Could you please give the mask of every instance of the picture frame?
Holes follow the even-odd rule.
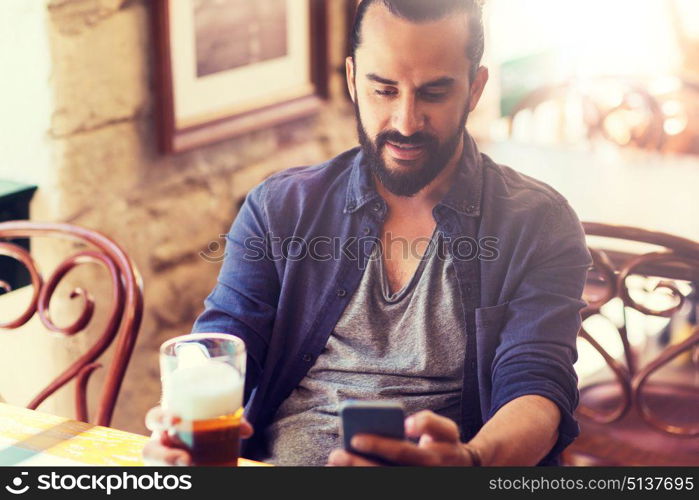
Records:
[[[158,141],[162,153],[181,153],[205,145],[315,114],[327,97],[327,28],[325,0],[171,0],[155,0],[153,17],[156,37]]]

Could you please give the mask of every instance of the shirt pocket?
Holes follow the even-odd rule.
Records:
[[[504,322],[509,304],[509,301],[495,306],[483,307],[475,309],[475,319],[477,331],[499,329]]]

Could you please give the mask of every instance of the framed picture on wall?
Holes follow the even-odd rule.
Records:
[[[327,92],[326,13],[325,0],[155,0],[155,14],[158,54],[159,142],[162,151],[169,153],[186,151],[203,145],[307,116],[317,112]]]

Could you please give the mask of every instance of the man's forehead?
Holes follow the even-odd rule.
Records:
[[[368,72],[379,74],[389,71],[410,69],[414,72],[424,73],[423,77],[429,79],[443,76],[455,76],[468,71],[469,63],[467,54],[468,36],[468,18],[466,13],[458,11],[439,20],[420,22],[414,22],[394,15],[380,1],[369,7],[362,24],[361,41],[356,53],[358,64]],[[392,75],[382,75],[390,79]]]

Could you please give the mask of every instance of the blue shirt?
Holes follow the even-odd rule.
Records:
[[[557,443],[541,464],[557,464],[560,453],[580,432],[573,414],[578,402],[577,378],[572,364],[577,360],[576,338],[580,323],[581,295],[590,259],[581,224],[565,199],[549,186],[496,163],[480,152],[467,133],[463,155],[450,190],[432,212],[453,257],[466,321],[466,339],[460,425],[462,441],[469,441],[504,404],[524,395],[542,395],[557,404],[562,414]],[[243,454],[251,459],[264,456],[264,428],[271,423],[276,411],[314,364],[359,283],[374,245],[380,238],[388,206],[374,188],[371,172],[358,147],[320,165],[288,169],[272,176],[249,193],[227,236],[226,251],[216,286],[205,301],[205,309],[194,325],[193,332],[228,332],[244,339],[248,352],[245,397],[247,418],[257,431],[243,446]]]

